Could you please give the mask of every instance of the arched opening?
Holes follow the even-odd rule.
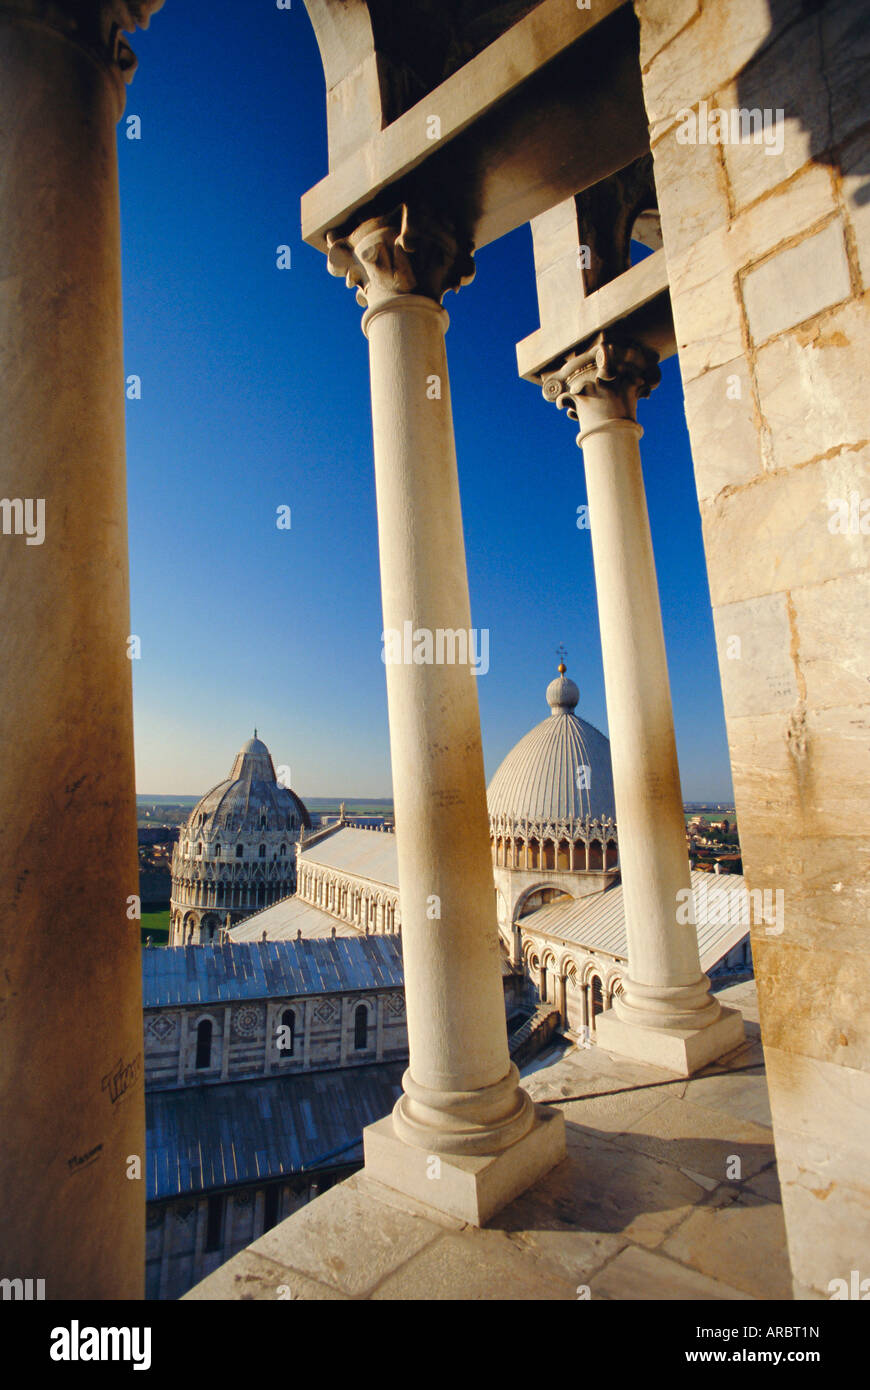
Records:
[[[364,1004],[360,1004],[356,1008],[354,1016],[354,1050],[365,1050],[368,1045],[368,1010]]]
[[[594,1019],[604,1011],[604,1007],[602,981],[599,976],[593,975],[590,980],[590,1019],[594,1029]]]
[[[602,846],[598,840],[592,840],[589,845],[588,850],[588,866],[590,871],[601,871],[603,867]]]
[[[543,857],[542,868],[551,870],[555,868],[555,847],[552,841],[544,841],[543,850]]]
[[[281,1015],[281,1030],[279,1034],[279,1041],[278,1052],[280,1057],[290,1057],[294,1055],[295,1041],[296,1017],[294,1009],[285,1009]]]
[[[236,858],[243,858],[244,854],[244,848],[243,844],[237,844],[236,849]]]
[[[212,1038],[213,1026],[211,1020],[205,1019],[197,1025],[196,1059],[195,1065],[197,1069],[206,1069],[210,1067],[211,1063]]]
[[[266,856],[266,844],[260,844],[258,850],[259,858],[264,859]]]

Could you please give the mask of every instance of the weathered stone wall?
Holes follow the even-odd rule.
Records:
[[[784,890],[783,921],[753,926],[752,940],[782,1193],[796,1293],[826,1297],[830,1280],[867,1268],[870,1228],[867,1154],[870,1149],[870,1053],[867,811],[870,765],[867,640],[870,477],[867,292],[870,287],[870,92],[866,79],[870,27],[859,3],[830,3],[812,13],[795,0],[635,0],[641,26],[643,81],[713,605],[744,867],[750,888]],[[781,110],[782,143],[680,143],[689,125],[679,112],[705,101],[708,109]]]
[[[393,1060],[407,1056],[407,1025],[403,995],[400,990],[378,993],[335,995],[269,1001],[246,1001],[229,1005],[200,1005],[185,1009],[149,1009],[145,1011],[145,1071],[147,1088],[164,1088],[200,1082],[232,1081],[248,1077],[276,1075]],[[296,1013],[295,1048],[292,1056],[279,1055],[276,1037],[284,1010],[291,1009]],[[206,1018],[213,1023],[210,1067],[196,1069],[197,1025]],[[367,1048],[355,1049],[354,1023],[356,1007],[362,1003],[368,1010]],[[271,1044],[267,1055],[266,1039],[267,1022]]]

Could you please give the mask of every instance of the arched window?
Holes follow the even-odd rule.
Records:
[[[213,1026],[211,1020],[204,1019],[197,1026],[196,1069],[207,1069],[210,1065],[211,1059],[212,1037]]]
[[[287,848],[286,844],[282,843],[280,847],[280,854],[282,857],[286,856]]]
[[[591,979],[591,1014],[593,1019],[599,1014],[604,1011],[604,1005],[601,979],[596,975]]]
[[[363,1050],[367,1048],[368,1024],[368,1010],[364,1004],[359,1004],[356,1009],[354,1016],[354,1046],[355,1050]]]
[[[242,858],[244,854],[244,846],[241,844],[237,844],[236,849],[236,858]]]
[[[266,844],[260,844],[258,852],[259,856],[261,859],[266,857]]]
[[[282,1011],[281,1020],[281,1028],[287,1031],[280,1037],[278,1050],[279,1056],[288,1057],[294,1055],[295,1039],[295,1011],[291,1009]]]
[[[221,846],[220,842],[216,842],[214,849],[215,857],[219,858],[221,854]]]
[[[199,842],[197,846],[197,857],[201,857],[203,848],[202,843],[203,842]]]

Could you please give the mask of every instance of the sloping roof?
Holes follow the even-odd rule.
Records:
[[[143,951],[143,1003],[144,1009],[203,1003],[403,987],[401,939],[391,934],[366,937],[171,947]]]
[[[396,1063],[146,1093],[146,1169],[147,1199],[153,1201],[362,1160],[362,1128],[388,1114],[400,1093],[405,1061]]]
[[[235,942],[248,942],[261,940],[263,932],[267,932],[267,940],[295,940],[297,932],[301,928],[304,939],[330,938],[334,927],[338,936],[357,938],[366,935],[351,924],[295,896],[291,896],[247,917],[230,930],[230,941]]]
[[[398,878],[396,837],[394,833],[344,827],[307,850],[301,849],[300,860],[328,867],[393,888],[398,888]]]
[[[628,957],[623,893],[621,883],[602,892],[581,899],[547,905],[520,919],[523,933],[554,938],[604,952],[624,960]],[[713,875],[695,870],[691,874],[697,932],[702,971],[710,969],[743,939],[750,927],[750,906],[745,880],[741,875]]]

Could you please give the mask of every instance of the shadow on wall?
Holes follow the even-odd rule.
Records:
[[[870,131],[852,134],[867,103],[868,71],[870,67],[870,11],[865,0],[768,0],[771,22],[770,35],[736,80],[739,108],[783,111],[786,128],[784,151],[778,157],[789,161],[788,175],[811,159],[854,181],[845,190],[846,205],[857,208],[870,204]]]

